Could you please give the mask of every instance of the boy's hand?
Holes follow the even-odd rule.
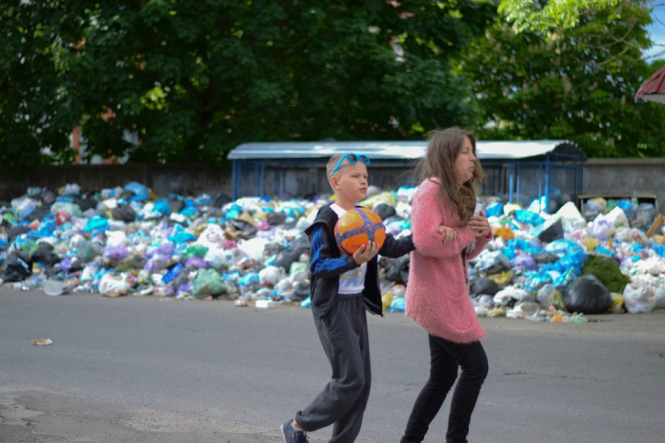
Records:
[[[378,245],[374,242],[370,241],[367,245],[361,246],[353,255],[354,260],[359,266],[363,263],[367,262],[377,255],[379,250]]]
[[[438,228],[438,232],[444,235],[443,244],[447,244],[453,241],[457,238],[457,232],[453,229],[449,227],[442,225],[441,224]]]
[[[469,221],[468,226],[472,231],[476,238],[481,237],[487,236],[491,230],[488,220],[482,215],[473,215]]]

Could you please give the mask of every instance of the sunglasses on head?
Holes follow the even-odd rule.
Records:
[[[331,177],[335,175],[335,174],[342,164],[345,159],[351,164],[355,164],[359,161],[366,165],[370,165],[370,159],[366,156],[361,154],[357,154],[349,153],[342,156],[333,170],[331,174]]]

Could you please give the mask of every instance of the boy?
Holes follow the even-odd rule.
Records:
[[[361,428],[362,419],[369,395],[371,380],[369,345],[365,309],[376,315],[382,315],[382,305],[378,274],[377,253],[390,258],[396,258],[412,251],[414,247],[411,235],[398,240],[388,233],[380,250],[374,241],[362,247],[352,256],[343,256],[334,239],[334,227],[337,221],[345,212],[354,208],[357,202],[366,198],[368,183],[367,166],[370,162],[366,156],[354,154],[339,154],[332,157],[327,164],[327,177],[336,197],[336,202],[322,207],[313,223],[306,231],[310,239],[310,259],[312,312],[319,337],[332,369],[332,378],[323,390],[311,404],[281,425],[281,433],[285,443],[308,443],[306,433],[334,424],[330,443],[349,443],[354,442]]]

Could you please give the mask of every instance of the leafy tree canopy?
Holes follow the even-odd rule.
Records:
[[[47,147],[58,160],[67,161],[71,158],[68,135],[80,123],[87,139],[89,155],[130,155],[130,161],[219,162],[227,150],[246,141],[342,139],[388,139],[420,137],[426,129],[452,124],[469,125],[475,114],[468,83],[451,61],[477,36],[482,35],[496,15],[496,7],[486,1],[371,0],[355,1],[289,0],[98,0],[6,0],[0,13],[0,153],[2,165],[11,169],[38,164],[40,149]],[[131,146],[122,135],[129,132],[138,135],[140,146]]]
[[[636,2],[631,6],[626,4],[581,16],[577,27],[552,31],[525,31],[518,34],[506,22],[498,20],[483,39],[478,39],[463,57],[464,70],[469,73],[482,111],[477,126],[484,127],[480,132],[485,139],[567,139],[577,142],[588,156],[662,156],[665,152],[665,131],[662,124],[665,118],[665,106],[655,103],[635,103],[633,98],[640,84],[656,70],[641,59],[641,50],[651,44],[644,29],[650,21],[649,11]],[[630,41],[619,44],[619,38],[630,33]]]

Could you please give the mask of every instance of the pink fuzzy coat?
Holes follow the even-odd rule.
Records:
[[[412,318],[432,334],[457,343],[470,343],[478,340],[486,335],[476,315],[468,294],[468,285],[465,281],[469,270],[462,261],[462,250],[476,241],[474,249],[466,254],[467,260],[477,256],[492,238],[491,232],[485,237],[475,238],[469,227],[458,227],[459,215],[443,203],[440,196],[438,179],[431,178],[422,182],[414,194],[411,218],[413,238],[416,250],[412,252],[406,298],[406,315]],[[445,245],[443,245],[444,235],[438,232],[439,225],[454,228],[457,233],[457,239]]]

